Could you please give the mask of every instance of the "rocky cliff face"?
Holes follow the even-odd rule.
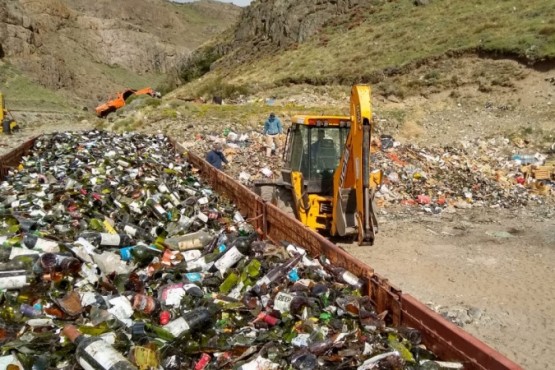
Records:
[[[192,4],[177,4],[162,0],[70,0],[0,0],[0,58],[13,64],[34,79],[49,88],[70,90],[85,98],[100,91],[103,95],[126,84],[135,75],[167,73],[196,47],[232,24],[239,13],[239,8],[232,5],[205,0]]]
[[[347,14],[357,7],[373,2],[366,0],[257,0],[244,11],[235,32],[235,40],[241,43],[248,41],[256,43],[266,40],[278,46],[286,46],[291,44],[304,42],[317,32],[333,18]]]
[[[36,39],[38,35],[34,29],[34,24],[31,18],[27,16],[22,8],[20,3],[16,2],[8,2],[4,0],[0,4],[0,57],[12,57],[18,55],[27,56],[35,51],[40,42]]]
[[[335,24],[344,24],[354,21],[367,12],[372,11],[373,6],[380,4],[388,0],[254,0],[251,5],[243,10],[240,17],[231,34],[225,39],[211,45],[216,54],[224,56],[213,64],[213,68],[224,68],[249,61],[254,59],[263,52],[273,53],[282,48],[288,48],[306,42],[319,33],[326,27]]]

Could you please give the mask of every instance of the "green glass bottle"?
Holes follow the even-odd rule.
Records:
[[[219,291],[222,293],[226,294],[230,292],[237,284],[240,280],[238,275],[234,272],[230,272],[226,278],[220,286]]]

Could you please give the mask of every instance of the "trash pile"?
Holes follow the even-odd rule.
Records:
[[[223,152],[230,164],[224,168],[225,172],[235,179],[248,186],[252,185],[255,180],[265,179],[270,180],[277,180],[280,175],[281,177],[282,153],[281,149],[274,150],[274,156],[267,158],[265,152],[266,148],[265,135],[254,131],[247,133],[238,134],[226,128],[221,135],[207,135],[199,137],[194,141],[181,143],[186,147],[201,155],[210,151],[214,143],[221,143],[224,149]],[[282,149],[285,142],[281,144]]]
[[[485,207],[509,208],[526,205],[533,202],[541,204],[548,201],[549,195],[555,194],[555,162],[549,162],[547,156],[540,153],[529,154],[509,153],[515,150],[508,139],[502,137],[486,140],[481,139],[455,144],[450,146],[421,148],[414,144],[401,144],[388,135],[381,135],[372,157],[372,168],[384,170],[383,184],[376,196],[378,207],[387,207],[392,205],[417,206],[430,213],[451,212],[458,208]],[[222,135],[208,135],[190,145],[191,149],[199,153],[206,153],[216,141],[224,146],[224,153],[231,163],[224,171],[248,186],[261,179],[275,180],[279,178],[282,164],[281,151],[275,156],[269,159],[265,157],[264,136],[256,132],[240,134],[224,131]],[[543,177],[532,175],[547,172]]]
[[[437,213],[447,209],[452,211],[456,208],[470,208],[474,206],[507,208],[526,205],[532,202],[543,204],[546,200],[545,195],[549,195],[555,187],[555,182],[551,180],[541,181],[526,174],[526,168],[522,165],[532,165],[539,166],[545,163],[547,157],[541,154],[527,155],[516,154],[509,156],[505,154],[509,149],[509,140],[502,138],[464,142],[450,146],[441,147],[421,148],[414,144],[402,145],[395,141],[389,136],[382,135],[379,144],[380,148],[373,155],[372,163],[383,171],[383,185],[377,194],[378,206],[386,207],[391,204],[420,205],[428,212]]]
[[[420,334],[415,329],[387,327],[384,313],[376,312],[367,297],[361,295],[362,281],[348,271],[330,264],[325,257],[311,258],[302,247],[285,242],[276,244],[263,240],[234,207],[195,176],[184,158],[172,151],[168,138],[132,133],[119,135],[95,130],[79,133],[57,133],[38,137],[33,150],[0,186],[0,223],[2,243],[0,251],[0,368],[15,369],[193,369],[364,369],[463,368],[460,364],[439,362],[421,343]]]

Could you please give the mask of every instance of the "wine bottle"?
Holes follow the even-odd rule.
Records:
[[[243,236],[239,237],[232,242],[231,247],[224,252],[215,260],[213,264],[208,271],[213,272],[219,271],[223,275],[229,268],[233,266],[243,258],[248,255],[251,250],[251,242],[258,236],[255,234],[248,236]]]
[[[162,327],[172,334],[176,338],[184,334],[201,328],[208,324],[212,318],[212,312],[205,308],[198,308],[187,312],[180,317],[176,319],[171,321],[167,324]]]
[[[158,202],[152,198],[149,198],[145,203],[145,205],[149,207],[153,213],[159,220],[163,221],[167,221],[168,219],[166,210],[161,206],[159,202]]]
[[[269,287],[273,283],[286,276],[289,271],[299,263],[303,256],[300,254],[295,257],[282,264],[277,266],[269,271],[266,275],[257,281],[253,287],[254,292],[258,294],[265,288]]]
[[[195,232],[180,236],[176,236],[166,239],[165,242],[171,249],[184,251],[192,249],[202,249],[211,242],[214,238],[214,234],[205,229],[200,230]]]
[[[97,337],[86,337],[78,331],[76,327],[72,325],[65,325],[62,331],[65,336],[77,346],[75,353],[77,361],[84,369],[99,370],[138,370],[135,366],[109,344],[102,339]]]
[[[120,247],[129,246],[134,244],[131,238],[126,234],[113,234],[97,232],[88,232],[84,232],[78,236],[88,241],[95,246],[100,247]]]
[[[56,253],[60,251],[59,244],[54,241],[42,238],[34,234],[26,234],[23,239],[23,243],[27,248],[36,250],[46,252]]]
[[[126,261],[133,260],[140,267],[144,267],[151,263],[155,257],[161,257],[164,251],[160,249],[153,245],[148,246],[142,243],[132,247],[125,247],[120,249],[120,253],[122,260]]]
[[[7,271],[0,271],[0,290],[20,289],[21,288],[29,285],[35,280],[34,275],[25,270],[9,270]]]
[[[326,268],[341,282],[349,285],[356,289],[361,289],[365,282],[349,271],[343,268],[336,266],[330,265],[326,265]]]

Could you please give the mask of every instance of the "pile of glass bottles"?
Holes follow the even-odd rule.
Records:
[[[459,365],[440,363],[420,342],[420,335],[415,329],[387,327],[384,313],[376,312],[367,297],[361,295],[362,281],[350,272],[332,265],[324,258],[310,258],[302,247],[285,242],[275,244],[262,240],[231,204],[210,190],[194,173],[183,157],[174,151],[167,137],[111,133],[94,130],[80,133],[57,133],[39,137],[32,151],[0,186],[0,292],[0,368],[21,369],[193,369],[431,369]]]

